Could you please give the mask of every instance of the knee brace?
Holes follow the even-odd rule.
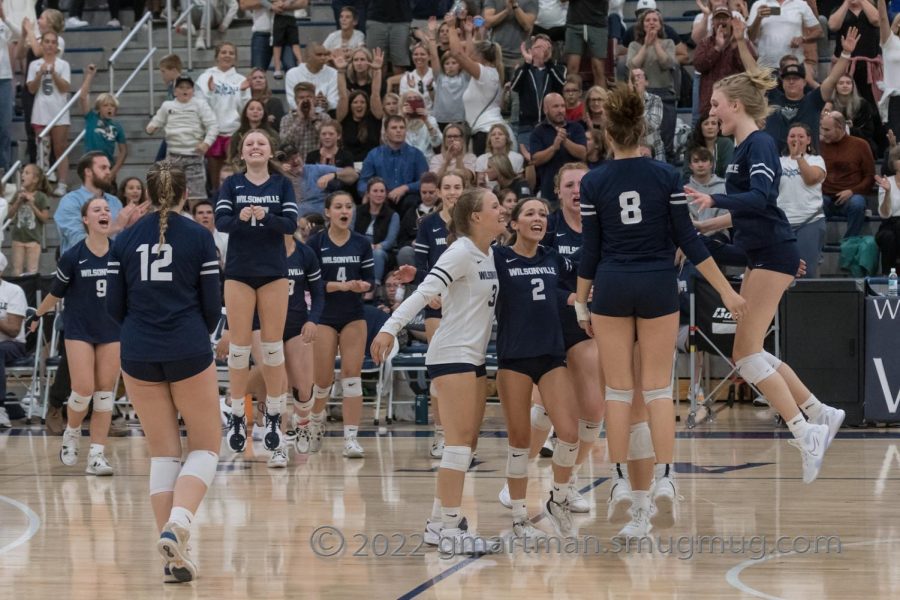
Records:
[[[751,384],[756,384],[766,379],[775,373],[775,370],[766,358],[763,353],[757,353],[744,357],[736,362],[736,366],[739,373],[744,380]]]
[[[606,402],[613,401],[623,402],[631,406],[634,394],[633,390],[618,390],[606,386],[605,391],[605,398]]]
[[[331,392],[331,385],[324,387],[320,387],[314,384],[313,389],[313,401],[319,400],[326,399],[330,398]]]
[[[577,457],[579,445],[578,442],[574,443],[568,443],[561,440],[558,440],[552,456],[552,460],[553,464],[563,467],[574,467]]]
[[[208,488],[211,484],[216,474],[218,459],[218,455],[210,451],[201,450],[197,450],[189,453],[182,467],[178,477],[192,476],[201,480]]]
[[[506,473],[507,478],[518,479],[527,477],[529,456],[528,458],[529,449],[525,448],[514,448],[508,445],[508,457]]]
[[[772,354],[764,350],[761,354],[762,354],[766,360],[772,367],[773,369],[777,371],[783,363],[781,360]]]
[[[439,467],[462,472],[467,472],[471,462],[472,451],[470,447],[466,446],[445,446]]]
[[[651,390],[645,390],[642,392],[645,403],[649,405],[653,401],[661,399],[666,399],[671,400],[673,397],[673,391],[672,386],[666,386],[668,387]]]
[[[149,478],[150,496],[162,493],[170,492],[174,491],[175,484],[182,467],[181,461],[179,457],[152,457],[151,461]]]
[[[234,369],[245,369],[249,368],[251,350],[251,346],[241,346],[231,343],[229,345],[229,353],[227,361],[228,367]]]
[[[642,421],[631,426],[629,441],[627,460],[641,460],[651,458],[655,455],[650,431],[647,421]]]
[[[275,342],[262,342],[261,347],[263,355],[262,360],[265,366],[276,367],[282,365],[284,362],[284,345],[283,341],[277,341]]]
[[[102,412],[112,412],[114,405],[114,393],[111,391],[102,391],[100,392],[94,392],[93,397],[93,401],[94,411],[99,413]]]
[[[543,431],[548,431],[551,429],[552,425],[551,421],[545,409],[541,406],[535,404],[531,406],[531,411],[530,415],[531,419],[531,427]]]
[[[347,378],[341,378],[341,384],[343,397],[359,397],[363,395],[362,392],[361,377],[349,377]]]
[[[592,422],[583,419],[579,419],[578,432],[579,441],[583,443],[593,443],[599,436],[600,423]]]
[[[77,412],[83,412],[87,410],[90,404],[92,397],[91,395],[83,396],[72,390],[68,400],[68,408]]]

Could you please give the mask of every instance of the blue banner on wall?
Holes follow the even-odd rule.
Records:
[[[866,318],[865,357],[866,361],[864,393],[865,397],[864,412],[866,421],[889,422],[900,421],[900,298],[870,297],[866,300]]]

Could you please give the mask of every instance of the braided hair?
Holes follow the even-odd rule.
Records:
[[[168,226],[169,212],[180,204],[187,190],[187,182],[185,173],[182,167],[173,161],[169,160],[164,160],[154,164],[148,172],[147,177],[147,188],[152,205],[159,210],[159,227],[160,235],[157,250],[157,255],[165,243],[165,236]]]

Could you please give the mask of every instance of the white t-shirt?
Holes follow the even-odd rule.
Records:
[[[803,63],[804,58],[802,44],[797,48],[790,48],[791,38],[803,36],[803,28],[818,26],[819,22],[808,5],[804,0],[785,0],[780,6],[782,14],[765,17],[761,22],[759,38],[756,43],[758,54],[758,64],[763,67],[777,68],[780,60],[784,55],[791,54],[795,56]],[[747,22],[749,28],[757,19],[760,6],[778,7],[778,3],[774,0],[760,1],[753,4]]]
[[[884,90],[900,90],[900,37],[892,33],[886,42],[882,45],[883,73]]]
[[[286,72],[284,81],[287,100],[290,110],[296,110],[296,102],[293,90],[296,85],[301,82],[309,82],[315,86],[317,96],[320,92],[327,97],[329,110],[336,110],[339,99],[338,80],[338,70],[326,65],[318,72],[314,74],[309,71],[306,63],[302,63]]]
[[[701,12],[695,15],[694,21],[692,27],[699,23],[701,20],[706,19],[707,31],[707,36],[711,36],[713,33],[713,20],[711,17],[707,19],[707,14]],[[732,11],[732,17],[744,21],[743,15],[738,11]],[[745,37],[747,35],[745,30]]]
[[[334,50],[342,48],[353,49],[365,47],[365,34],[357,29],[352,32],[350,40],[345,42],[342,37],[342,33],[339,29],[329,34],[323,43],[324,47],[329,50]]]
[[[810,187],[804,183],[796,160],[783,156],[780,159],[782,169],[777,204],[784,212],[790,224],[795,226],[800,225],[810,219],[810,222],[824,218],[822,188],[822,182]],[[825,161],[821,156],[804,154],[804,158],[809,165],[826,171]],[[819,217],[812,217],[818,213]]]
[[[195,84],[195,97],[207,102],[215,115],[218,123],[218,136],[229,136],[233,134],[239,129],[241,113],[245,104],[251,99],[251,92],[249,88],[240,90],[246,78],[233,67],[224,73],[216,67],[211,67],[202,73]],[[209,90],[209,79],[213,80],[213,91]]]
[[[504,123],[500,107],[502,96],[499,74],[496,68],[480,64],[480,74],[479,78],[472,77],[463,95],[463,100],[465,107],[466,120],[470,127],[472,133],[483,132],[487,133],[493,125]]]
[[[259,32],[270,33],[272,29],[272,10],[262,7],[249,11],[251,15],[252,21],[251,32]]]
[[[491,249],[486,255],[480,251],[468,237],[461,237],[449,246],[420,285],[397,309],[380,331],[395,335],[422,310],[430,300],[440,296],[442,300],[442,316],[441,325],[429,345],[425,364],[432,365],[454,363],[464,363],[478,366],[484,364],[487,346],[490,339],[494,316],[494,305],[499,285]]]
[[[434,77],[432,69],[429,67],[424,76],[419,74],[415,69],[407,72],[400,77],[399,94],[402,98],[405,93],[412,91],[419,93],[422,97],[424,101],[426,110],[431,113],[433,105],[433,100],[430,92],[434,85]]]
[[[900,187],[898,187],[895,177],[892,176],[887,178],[890,184],[890,212],[889,217],[896,217],[900,216]],[[883,217],[880,212],[880,207],[885,195],[885,191],[878,185],[878,204],[879,210],[878,214]]]
[[[12,78],[12,69],[8,49],[8,45],[12,40],[14,36],[14,32],[4,21],[0,21],[0,80]]]
[[[515,173],[520,174],[524,168],[524,157],[516,151],[510,151],[508,157]],[[478,156],[475,162],[475,173],[483,173],[487,171],[488,164],[488,160],[492,154],[490,153],[485,153],[479,156]]]
[[[24,320],[27,309],[27,304],[25,294],[22,288],[17,285],[4,281],[0,281],[0,319],[6,318],[8,314],[24,317],[18,333],[14,338],[7,335],[0,330],[0,342],[12,340],[25,343]]]
[[[539,0],[538,5],[539,5],[538,12],[535,24],[545,29],[564,26],[566,21],[568,2],[563,3],[561,0]]]
[[[62,93],[55,84],[50,73],[42,77],[35,95],[34,105],[31,124],[36,125],[46,125],[64,108],[69,98],[68,93]],[[69,64],[64,60],[56,57],[54,69],[58,76],[65,81],[71,83],[71,73]],[[33,81],[45,63],[42,57],[30,63],[27,75],[27,81]],[[69,114],[67,110],[55,125],[70,125]]]

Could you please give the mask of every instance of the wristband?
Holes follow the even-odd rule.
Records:
[[[586,302],[580,302],[576,300],[574,303],[574,307],[576,316],[578,322],[590,322],[590,312],[588,306]]]
[[[849,60],[853,57],[852,56],[850,53],[846,52],[843,52],[840,54],[840,58]]]

